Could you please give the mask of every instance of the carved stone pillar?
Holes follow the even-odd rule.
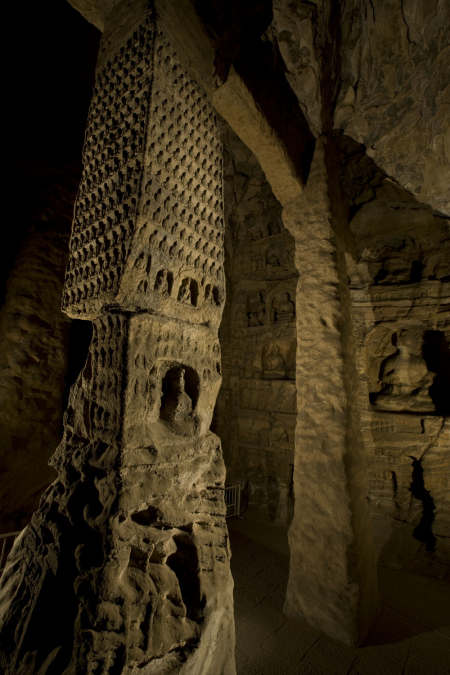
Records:
[[[93,320],[94,332],[87,363],[70,396],[63,440],[51,461],[59,476],[42,498],[40,507],[12,550],[0,589],[0,618],[6,646],[1,664],[6,674],[41,672],[59,674],[178,673],[202,675],[231,675],[235,672],[232,584],[223,492],[225,473],[219,440],[209,429],[221,378],[218,331],[224,300],[221,147],[213,111],[207,97],[185,69],[163,27],[145,2],[119,4],[110,14],[103,35],[84,149],[84,171],[76,205],[62,309],[72,317]]]
[[[318,139],[308,181],[301,195],[284,205],[283,218],[285,225],[295,237],[296,264],[299,274],[297,289],[297,415],[294,476],[295,510],[289,533],[291,557],[285,612],[292,616],[302,616],[311,624],[348,645],[358,644],[364,639],[379,609],[371,521],[367,499],[368,491],[363,446],[357,410],[357,378],[345,258],[344,233],[345,223],[341,215],[337,176],[333,175],[330,142],[323,137]]]

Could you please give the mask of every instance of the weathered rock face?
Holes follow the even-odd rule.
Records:
[[[266,35],[279,49],[287,68],[287,77],[315,134],[332,129],[339,129],[356,141],[366,146],[368,154],[384,172],[418,199],[445,213],[450,214],[448,185],[450,181],[450,126],[448,122],[450,99],[448,75],[450,8],[446,2],[427,2],[416,0],[356,0],[343,3],[274,0],[274,19]]]
[[[43,7],[32,3],[12,8],[12,23],[20,22],[22,43],[27,47],[17,52],[10,74],[14,85],[14,113],[8,123],[7,148],[10,142],[5,205],[3,217],[7,227],[7,241],[0,251],[0,380],[0,533],[18,531],[28,523],[39,502],[40,494],[55,477],[54,470],[48,466],[48,460],[61,439],[61,420],[67,393],[66,383],[73,382],[70,362],[67,376],[67,345],[71,332],[71,322],[60,310],[74,204],[82,170],[81,153],[94,70],[98,31],[88,24],[66,3],[48,0]],[[30,115],[30,100],[39,102]]]
[[[60,313],[60,306],[65,266],[67,262],[68,233],[56,231],[40,220],[29,232],[19,252],[13,272],[9,279],[5,305],[0,314],[0,361],[1,393],[0,416],[1,437],[0,496],[1,526],[4,532],[18,531],[25,526],[38,503],[41,492],[55,477],[54,471],[46,464],[60,438],[61,403],[65,384],[64,379],[67,367],[68,318]]]
[[[293,515],[292,474],[294,459],[294,438],[296,403],[295,374],[296,343],[295,320],[295,294],[297,274],[294,264],[294,241],[281,220],[281,206],[274,196],[255,157],[225,124],[222,136],[225,148],[224,176],[226,217],[228,225],[226,243],[228,256],[227,281],[227,305],[220,331],[223,367],[223,382],[218,399],[216,415],[218,433],[223,441],[228,484],[240,483],[243,489],[242,503],[258,509],[265,517],[286,524]]]
[[[73,316],[93,319],[93,336],[88,360],[71,394],[64,424],[64,438],[52,460],[59,477],[44,494],[39,510],[16,543],[1,581],[2,629],[10,638],[2,664],[5,673],[32,673],[42,667],[47,673],[114,672],[217,674],[230,675],[235,672],[232,592],[223,490],[225,474],[219,440],[209,429],[221,377],[220,350],[217,333],[224,299],[221,145],[209,100],[183,66],[168,35],[147,3],[137,2],[132,6],[120,6],[111,14],[103,35],[84,151],[84,172],[76,207],[63,307]],[[50,610],[55,626],[43,636],[39,629]]]

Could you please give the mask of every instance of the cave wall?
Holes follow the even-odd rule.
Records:
[[[396,187],[388,184],[375,191],[374,200],[364,204],[349,224],[355,238],[356,258],[349,265],[355,339],[358,346],[359,406],[368,463],[370,489],[369,496],[373,518],[376,547],[380,563],[445,578],[449,568],[450,503],[448,497],[450,450],[448,421],[450,396],[449,268],[450,242],[449,222]],[[402,362],[398,360],[399,352],[407,350]]]
[[[369,476],[369,493],[377,555],[381,564],[409,569],[443,578],[448,574],[449,556],[448,545],[449,523],[448,484],[450,454],[447,423],[449,394],[448,315],[449,221],[395,184],[364,152],[364,147],[337,133],[336,140],[340,164],[339,178],[350,224],[347,236],[347,262],[359,377],[358,404]],[[286,524],[293,515],[292,473],[294,461],[295,400],[286,399],[279,411],[271,389],[276,382],[265,381],[260,348],[285,335],[290,323],[282,325],[280,335],[274,335],[274,315],[265,301],[267,289],[275,295],[283,286],[293,299],[298,276],[303,268],[267,266],[268,252],[277,252],[277,239],[283,240],[283,250],[294,252],[293,237],[282,227],[283,236],[271,234],[271,227],[277,230],[281,207],[271,192],[256,158],[224,122],[222,128],[225,150],[225,172],[227,302],[220,333],[223,351],[223,380],[215,414],[216,428],[223,442],[228,484],[241,483],[243,509],[256,506],[261,516]],[[422,400],[399,403],[391,411],[376,406],[376,398],[384,386],[379,374],[382,362],[396,353],[395,339],[400,330],[409,330],[412,338],[412,355],[421,359],[430,375]],[[262,326],[250,325],[256,305],[263,313]],[[295,382],[287,377],[281,386],[295,390]],[[259,256],[262,245],[266,255]]]
[[[35,226],[29,228],[8,280],[8,289],[5,302],[0,313],[0,353],[1,405],[0,418],[2,450],[0,461],[0,495],[1,527],[5,533],[17,531],[25,526],[38,504],[41,493],[54,478],[56,473],[48,466],[48,459],[59,441],[66,370],[69,320],[60,311],[64,273],[68,255],[68,230],[56,231],[44,221],[39,229]]]
[[[227,226],[226,245],[227,301],[220,333],[223,355],[223,382],[218,399],[216,413],[217,432],[223,440],[228,484],[240,483],[242,490],[241,501],[243,508],[253,507],[261,516],[286,525],[292,516],[292,475],[294,459],[294,438],[296,403],[295,370],[296,337],[295,322],[295,293],[297,274],[294,263],[294,240],[282,223],[280,203],[276,200],[256,158],[224,121],[223,123],[225,203]]]
[[[100,33],[66,3],[51,0],[43,6],[28,1],[20,6],[9,6],[12,24],[20,23],[21,39],[26,48],[16,51],[6,78],[11,77],[11,90],[15,95],[6,139],[6,195],[4,215],[8,236],[0,252],[0,380],[1,402],[0,440],[2,449],[0,457],[0,532],[18,531],[27,523],[38,504],[40,494],[56,475],[47,463],[60,439],[61,420],[68,389],[75,379],[68,363],[68,351],[70,319],[61,313],[61,300],[74,203],[82,170],[81,153]],[[72,346],[76,362],[76,334]]]

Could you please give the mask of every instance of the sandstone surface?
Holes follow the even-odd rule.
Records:
[[[2,633],[10,636],[1,664],[5,672],[100,672],[234,674],[234,622],[224,488],[225,471],[219,439],[209,431],[215,399],[221,382],[220,348],[217,335],[224,298],[221,144],[209,99],[184,67],[163,27],[147,3],[136,2],[133,8],[121,6],[110,16],[102,39],[84,149],[84,170],[76,204],[62,308],[71,316],[93,321],[93,333],[88,360],[72,391],[64,420],[64,438],[51,461],[59,476],[42,497],[39,509],[15,544],[1,581]],[[54,626],[43,636],[39,629],[50,610]]]
[[[285,614],[302,618],[340,642],[353,645],[362,643],[379,611],[374,562],[446,579],[450,570],[449,433],[450,370],[449,267],[449,6],[424,0],[370,0],[341,2],[203,0],[71,0],[74,6],[103,31],[83,154],[84,167],[74,215],[62,303],[64,314],[93,329],[89,353],[71,394],[64,419],[64,436],[50,463],[58,474],[12,551],[0,583],[0,618],[7,647],[0,663],[7,674],[140,673],[202,675],[234,675],[232,585],[224,493],[225,482],[242,485],[244,506],[288,529],[291,555]],[[65,320],[54,307],[60,293],[65,244],[63,236],[35,231],[20,253],[1,318],[10,443],[3,459],[10,483],[31,457],[24,495],[29,504],[50,478],[49,469],[35,460],[39,448],[54,444],[66,361]],[[24,266],[32,266],[36,289],[25,283]]]

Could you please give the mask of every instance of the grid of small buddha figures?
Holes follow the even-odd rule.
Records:
[[[97,75],[90,109],[83,156],[84,169],[77,199],[70,246],[70,257],[66,275],[66,284],[63,307],[80,303],[107,291],[116,292],[134,229],[140,183],[143,167],[145,137],[153,54],[154,29],[150,19],[136,30],[133,35],[100,70]]]
[[[175,283],[180,273],[180,268],[201,280],[199,291],[204,293],[204,300],[221,305],[223,293],[223,245],[224,231],[222,189],[222,146],[218,134],[214,112],[206,96],[181,65],[171,43],[159,32],[155,41],[155,74],[152,92],[142,213],[145,222],[141,230],[149,234],[149,248],[162,253],[169,269],[175,276]],[[154,270],[157,281],[164,270]]]
[[[116,293],[135,227],[140,193],[141,176],[145,171],[142,215],[148,222],[140,229],[149,231],[148,252],[157,249],[165,255],[176,276],[181,266],[196,270],[207,301],[221,305],[223,296],[223,215],[221,160],[221,143],[218,137],[215,116],[206,96],[181,66],[171,43],[159,32],[153,45],[152,27],[144,26],[134,33],[133,37],[98,74],[91,107],[84,151],[84,170],[77,202],[71,241],[71,255],[67,271],[64,305],[77,305],[104,292]],[[147,117],[149,117],[148,144],[144,153]],[[151,90],[151,107],[148,111]]]

